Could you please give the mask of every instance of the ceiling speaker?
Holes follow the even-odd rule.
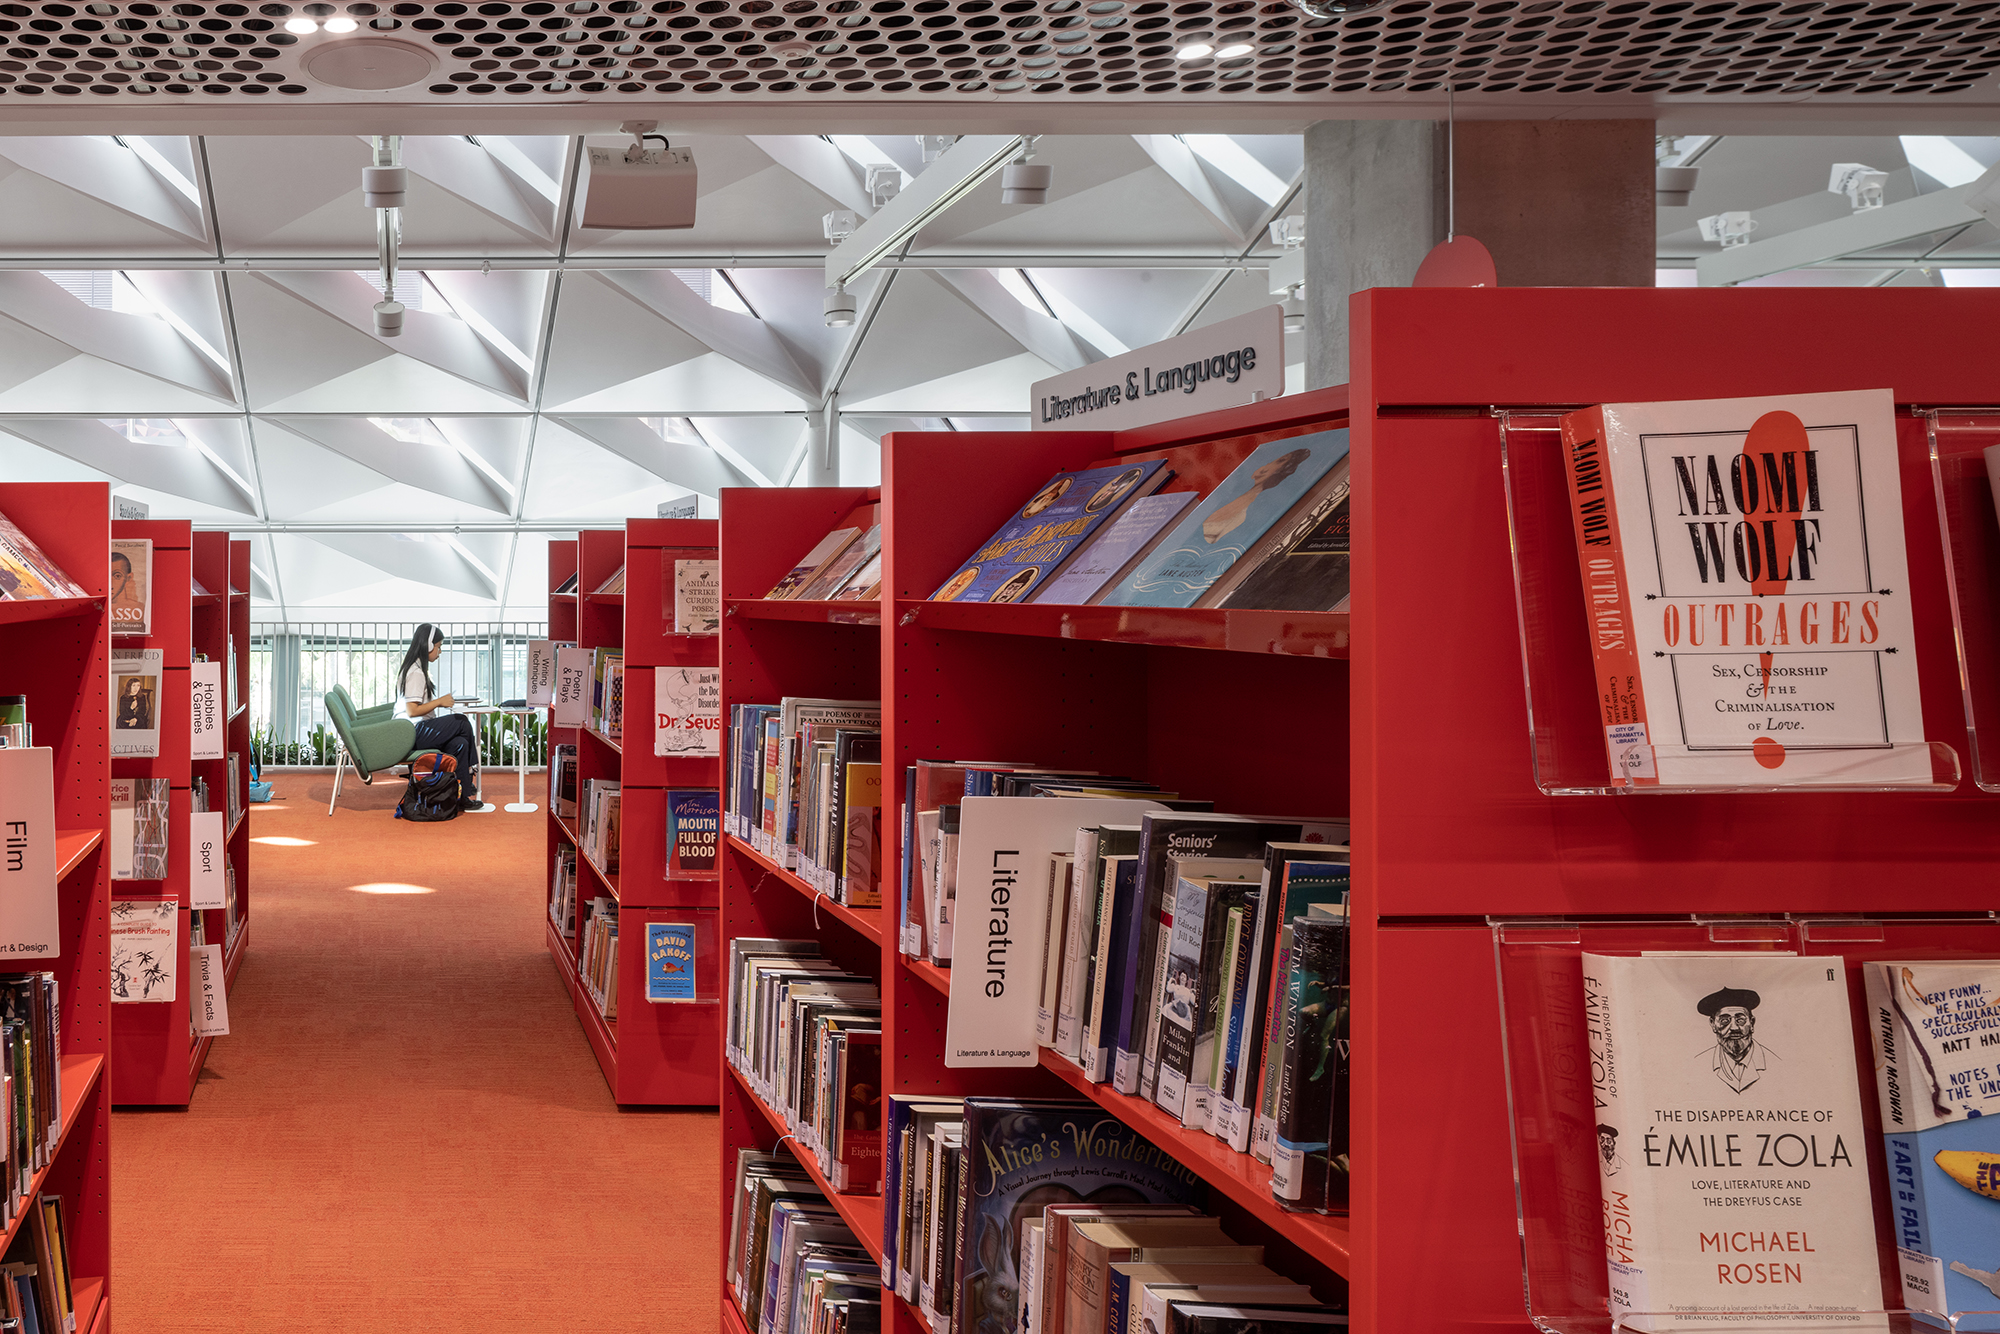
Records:
[[[305,72],[318,83],[351,90],[377,91],[401,88],[424,81],[436,65],[427,50],[393,41],[361,39],[325,43],[308,53],[301,62]]]

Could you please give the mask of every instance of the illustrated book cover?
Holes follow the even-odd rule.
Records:
[[[1102,529],[1055,578],[1044,580],[1028,600],[1045,604],[1086,605],[1096,601],[1107,587],[1115,587],[1152,549],[1163,532],[1200,498],[1192,491],[1157,492],[1137,498],[1114,521]]]
[[[1098,531],[1121,515],[1129,505],[1159,489],[1172,475],[1163,459],[1143,463],[1060,472],[1040,488],[931,596],[935,601],[1016,603],[1029,600],[1042,583],[1059,577]]]
[[[86,592],[58,566],[12,521],[0,514],[0,601],[18,601],[87,596]]]
[[[115,758],[160,756],[160,746],[163,665],[163,649],[114,649],[111,660],[111,684],[113,696],[110,754]]]
[[[1562,417],[1562,438],[1596,677],[1596,705],[1604,731],[1612,786],[1928,784],[1933,772],[1922,720],[1900,487],[1894,397],[1888,389],[1761,398],[1600,405]]]
[[[110,986],[112,1003],[158,1003],[174,1001],[177,991],[177,903],[172,900],[113,900],[110,909]]]
[[[721,755],[721,674],[719,668],[690,668],[661,666],[654,670],[655,694],[654,755],[665,757],[706,757]]]
[[[1100,599],[1106,606],[1193,607],[1230,568],[1307,501],[1326,474],[1348,453],[1348,430],[1342,429],[1268,441],[1251,452],[1222,483],[1201,500],[1129,575]]]
[[[1589,1053],[1612,1315],[1638,1330],[1660,1331],[1716,1327],[1715,1314],[1759,1312],[1770,1326],[1814,1323],[1770,1313],[1880,1311],[1884,1302],[1845,969],[1819,958],[1740,952],[1724,954],[1620,956],[1582,955],[1582,1013]],[[1885,1328],[1863,1320],[1843,1328]]]
[[[115,539],[111,542],[109,611],[112,631],[115,636],[145,636],[150,634],[153,585],[153,542],[149,539]]]
[[[713,789],[669,789],[666,793],[668,843],[666,869],[668,878],[687,875],[706,876],[717,871],[721,827],[719,791]]]
[[[669,552],[662,555],[671,564],[672,618],[673,633],[685,635],[712,635],[719,632],[720,615],[719,561],[712,559],[677,559]]]
[[[696,1000],[696,929],[693,923],[647,922],[645,926],[646,938],[646,997],[649,1002],[690,1002]]]

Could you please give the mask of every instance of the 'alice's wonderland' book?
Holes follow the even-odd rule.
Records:
[[[1825,1326],[1823,1318],[1789,1318],[1775,1313],[1881,1311],[1883,1299],[1845,971],[1819,958],[1742,952],[1704,955],[1582,956],[1583,1009],[1593,1089],[1611,1313],[1629,1328],[1653,1331],[1716,1328],[1718,1313],[1762,1312],[1758,1326]],[[1883,1329],[1881,1320],[1855,1319],[1842,1328]]]
[[[648,1002],[691,1002],[696,1000],[696,943],[695,926],[691,923],[647,922],[646,927],[646,989]]]
[[[1198,1177],[1117,1120],[1090,1103],[1036,1102],[974,1097],[964,1102],[964,1141],[968,1159],[968,1189],[956,1275],[959,1334],[1016,1334],[1021,1237],[1025,1222],[1042,1218],[1045,1206],[1066,1203],[1117,1204],[1203,1204],[1206,1187]]]
[[[1893,395],[1876,390],[1744,399],[1601,405],[1563,416],[1562,437],[1595,669],[1597,702],[1613,786],[1761,786],[1929,783],[1933,772],[1923,729],[1904,534]]]
[[[1143,463],[1058,473],[1040,489],[933,594],[933,600],[967,602],[1025,602],[1045,583],[1057,578],[1099,530],[1117,518],[1129,505],[1157,490],[1171,475],[1162,459]]]
[[[1323,478],[1349,452],[1348,430],[1342,429],[1268,441],[1255,449],[1166,536],[1138,566],[1100,600],[1107,605],[1187,607],[1194,606],[1229,569],[1307,502]]]
[[[1866,963],[1862,963],[1889,1174],[1890,1216],[1898,1251],[1902,1305],[1960,1330],[2000,1331],[2000,1316],[1963,1313],[2000,1311],[2000,1128],[2000,1089],[1994,1047],[2000,1044],[2000,960]]]

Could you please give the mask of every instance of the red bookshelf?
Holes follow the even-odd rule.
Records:
[[[168,876],[164,881],[117,881],[114,897],[135,899],[172,898],[180,902],[180,959],[193,939],[195,913],[200,912],[205,943],[225,945],[225,987],[232,985],[247,947],[250,849],[247,813],[249,734],[247,702],[249,598],[232,590],[248,584],[249,543],[220,532],[195,533],[185,520],[122,520],[112,523],[112,536],[153,540],[152,635],[145,638],[118,636],[117,645],[162,649],[161,755],[153,759],[123,758],[113,761],[113,776],[167,778],[172,786]],[[214,1038],[195,1038],[189,1033],[191,973],[183,965],[173,1002],[115,1005],[113,1098],[118,1105],[186,1106],[192,1099]],[[230,811],[228,760],[190,758],[190,667],[197,653],[225,667],[225,749],[236,754],[235,803],[239,818],[226,825],[226,861],[234,869],[240,927],[229,940],[225,909],[194,910],[190,906],[188,814],[193,810],[192,783],[198,777],[207,784],[211,810]]]
[[[720,960],[727,957],[719,936],[718,878],[667,876],[667,790],[674,788],[719,788],[719,760],[654,756],[650,721],[657,669],[715,665],[715,637],[672,633],[672,559],[713,559],[717,528],[714,520],[632,519],[623,530],[592,530],[550,545],[550,637],[587,648],[622,647],[625,655],[625,730],[619,742],[591,727],[550,729],[550,744],[571,743],[578,746],[578,791],[585,779],[615,780],[621,784],[621,870],[608,874],[578,850],[578,900],[607,895],[619,902],[618,1019],[608,1021],[578,974],[580,946],[551,920],[546,939],[615,1101],[622,1105],[714,1105],[720,1097]],[[654,922],[694,923],[697,935],[697,1002],[654,1005],[646,1000],[645,925]],[[551,793],[548,818],[551,873],[557,847],[578,842],[574,823],[556,815]],[[595,593],[621,566],[627,571],[624,594]],[[575,572],[581,593],[554,593]]]
[[[109,1329],[109,1173],[110,1094],[104,1074],[111,1045],[108,969],[109,857],[101,842],[108,822],[109,732],[108,678],[110,639],[106,601],[109,591],[110,494],[107,483],[0,483],[0,510],[88,593],[87,598],[0,604],[0,693],[27,694],[35,744],[52,750],[61,949],[56,959],[6,966],[8,971],[51,971],[58,978],[62,1008],[62,1129],[49,1166],[38,1174],[30,1189],[63,1197],[80,1331]]]

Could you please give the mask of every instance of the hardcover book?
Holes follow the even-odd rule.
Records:
[[[767,599],[795,599],[817,572],[834,559],[861,535],[862,528],[848,526],[834,529],[825,535],[766,595]]]
[[[693,923],[647,922],[645,926],[646,961],[646,999],[650,1002],[691,1002],[696,1000],[696,929]]]
[[[83,590],[10,520],[0,514],[0,601],[17,601],[88,596]]]
[[[655,692],[654,755],[665,757],[698,757],[721,755],[721,684],[719,668],[661,667],[654,670]]]
[[[114,650],[111,661],[111,685],[113,692],[113,709],[110,751],[113,758],[138,757],[157,758],[160,754],[163,649],[126,650]]]
[[[1224,574],[1274,528],[1283,524],[1348,450],[1348,432],[1345,428],[1265,442],[1254,450],[1164,538],[1148,557],[1101,600],[1109,606],[1193,607]]]
[[[1284,1031],[1270,1189],[1282,1208],[1299,1212],[1326,1212],[1331,1203],[1345,1201],[1348,1163],[1347,1107],[1348,1031],[1347,931],[1343,909],[1338,917],[1307,916],[1294,921],[1285,996]]]
[[[110,969],[111,1000],[115,1003],[158,1003],[174,1001],[177,992],[178,906],[174,900],[116,900],[111,903],[109,937],[111,954]]]
[[[1123,513],[1126,507],[1159,488],[1171,475],[1162,459],[1144,463],[1060,472],[1042,487],[932,595],[933,600],[968,602],[1019,602],[1028,600],[1042,583],[1057,578],[1099,530]]]
[[[1611,1313],[1632,1328],[1653,1331],[1715,1327],[1718,1313],[1758,1312],[1769,1326],[1825,1324],[1823,1316],[1789,1318],[1775,1313],[1880,1311],[1884,1306],[1845,971],[1823,959],[1744,952],[1706,955],[1582,956],[1582,1003],[1595,1105]],[[1884,1328],[1861,1319],[1845,1328]]]
[[[1923,728],[1903,526],[1893,394],[1878,390],[1778,397],[1598,406],[1564,416],[1562,435],[1612,786],[1926,784],[1933,774]]]
[[[1995,1080],[1993,1046],[2000,1041],[2000,960],[1862,963],[1889,1174],[1890,1218],[1897,1246],[1903,1305],[1939,1324],[1961,1330],[2000,1331],[2000,1244],[2000,1080]]]
[[[875,522],[833,558],[804,585],[797,596],[801,600],[821,600],[833,598],[866,563],[879,554],[882,543],[882,526]]]
[[[1336,496],[1330,495],[1310,513],[1304,524],[1278,553],[1261,563],[1216,604],[1223,607],[1336,612],[1346,610],[1350,585],[1350,509],[1345,488]]]
[[[671,566],[672,612],[673,633],[685,635],[712,635],[719,632],[719,561],[712,559],[676,559],[668,553],[662,553]]]
[[[668,847],[666,867],[668,877],[713,874],[718,868],[718,851],[720,839],[720,795],[715,789],[669,789],[666,794]]]
[[[1209,586],[1194,605],[1202,607],[1223,606],[1240,586],[1260,571],[1280,560],[1288,549],[1312,529],[1348,496],[1350,459],[1343,455],[1278,523],[1273,525]]]
[[[1059,575],[1044,581],[1028,600],[1046,604],[1085,605],[1097,600],[1105,587],[1117,585],[1151,550],[1166,527],[1176,521],[1199,497],[1193,491],[1159,492],[1134,499],[1123,513],[1088,543]]]
[[[150,634],[153,584],[153,542],[149,539],[115,539],[111,542],[109,611],[112,633],[119,636],[145,636]]]

